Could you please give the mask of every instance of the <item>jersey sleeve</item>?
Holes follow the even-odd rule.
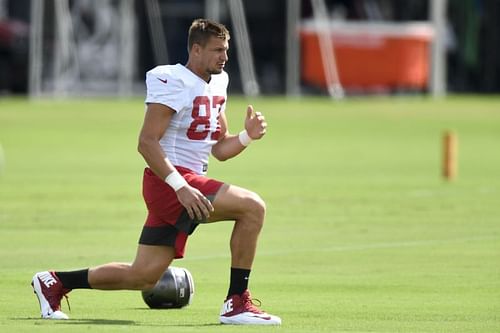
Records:
[[[179,79],[171,75],[170,73],[154,69],[146,73],[146,86],[147,90],[145,103],[157,103],[165,105],[177,112],[179,112],[182,108],[184,100],[184,95],[185,91],[183,82]]]

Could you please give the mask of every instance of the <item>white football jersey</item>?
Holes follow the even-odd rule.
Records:
[[[209,155],[212,147],[218,140],[220,132],[219,114],[225,110],[227,96],[228,76],[226,72],[212,76],[209,84],[181,64],[158,66],[147,72],[146,77],[147,92],[146,103],[158,103],[166,105],[176,112],[172,117],[169,126],[159,142],[165,154],[173,165],[187,168],[199,174],[207,173]]]

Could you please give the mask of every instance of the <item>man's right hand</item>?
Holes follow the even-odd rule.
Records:
[[[197,189],[188,185],[186,185],[176,191],[179,202],[185,207],[190,218],[194,220],[195,219],[202,221],[210,217],[210,213],[214,211],[214,209],[210,201]]]

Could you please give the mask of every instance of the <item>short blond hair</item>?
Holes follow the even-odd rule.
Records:
[[[208,41],[211,36],[227,40],[231,38],[228,30],[223,24],[207,19],[200,18],[194,20],[191,25],[189,29],[188,40],[188,53],[194,44],[198,44],[204,47]]]

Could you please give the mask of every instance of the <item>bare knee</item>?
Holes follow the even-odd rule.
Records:
[[[161,274],[150,274],[152,275],[147,275],[142,277],[140,281],[141,283],[141,287],[138,289],[143,290],[150,289],[154,287],[161,276]]]
[[[157,280],[154,281],[154,282],[150,280],[146,281],[143,282],[138,290],[148,290],[154,288],[156,284],[159,279]]]
[[[246,196],[243,203],[244,207],[245,216],[245,220],[248,221],[249,227],[255,228],[260,231],[263,225],[266,212],[266,205],[262,198],[256,193],[250,192],[248,196]]]
[[[143,245],[139,245],[137,255],[131,267],[135,289],[144,290],[153,288],[170,264],[175,255],[175,251],[173,247],[165,246],[155,246]]]
[[[133,281],[134,287],[133,289],[139,290],[143,290],[150,289],[154,287],[161,276],[161,272],[159,275],[157,271],[138,270],[134,270],[133,269],[131,278]]]

